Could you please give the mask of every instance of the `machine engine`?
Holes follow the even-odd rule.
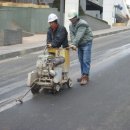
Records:
[[[55,68],[59,65],[63,64],[65,62],[65,58],[61,56],[55,57],[51,55],[40,55],[38,58],[36,65],[37,71],[39,77],[43,77],[50,76],[54,77],[56,75]]]

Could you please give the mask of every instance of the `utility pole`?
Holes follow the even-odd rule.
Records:
[[[64,0],[60,0],[60,24],[63,25],[64,25],[64,13],[65,1]]]

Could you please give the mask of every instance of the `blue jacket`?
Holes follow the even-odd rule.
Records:
[[[62,46],[64,48],[68,47],[68,34],[65,27],[60,25],[59,25],[56,31],[53,32],[51,28],[49,27],[47,34],[47,43],[51,43],[52,47],[54,48],[58,48]]]

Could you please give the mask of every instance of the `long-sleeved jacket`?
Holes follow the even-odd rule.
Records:
[[[87,42],[88,41],[92,40],[93,38],[92,30],[91,29],[88,24],[85,20],[79,19],[75,25],[71,24],[70,24],[69,28],[70,32],[70,36],[72,44],[76,45],[74,46],[79,46]]]
[[[59,25],[57,29],[53,32],[51,28],[48,29],[47,36],[47,43],[51,43],[52,47],[54,48],[58,48],[62,46],[63,48],[68,47],[68,34],[65,27],[60,25]]]

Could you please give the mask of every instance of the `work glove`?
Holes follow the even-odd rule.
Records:
[[[52,46],[51,43],[48,43],[47,46],[49,48],[53,47]]]
[[[69,44],[69,47],[73,49],[73,50],[77,50],[77,47],[75,45]]]

